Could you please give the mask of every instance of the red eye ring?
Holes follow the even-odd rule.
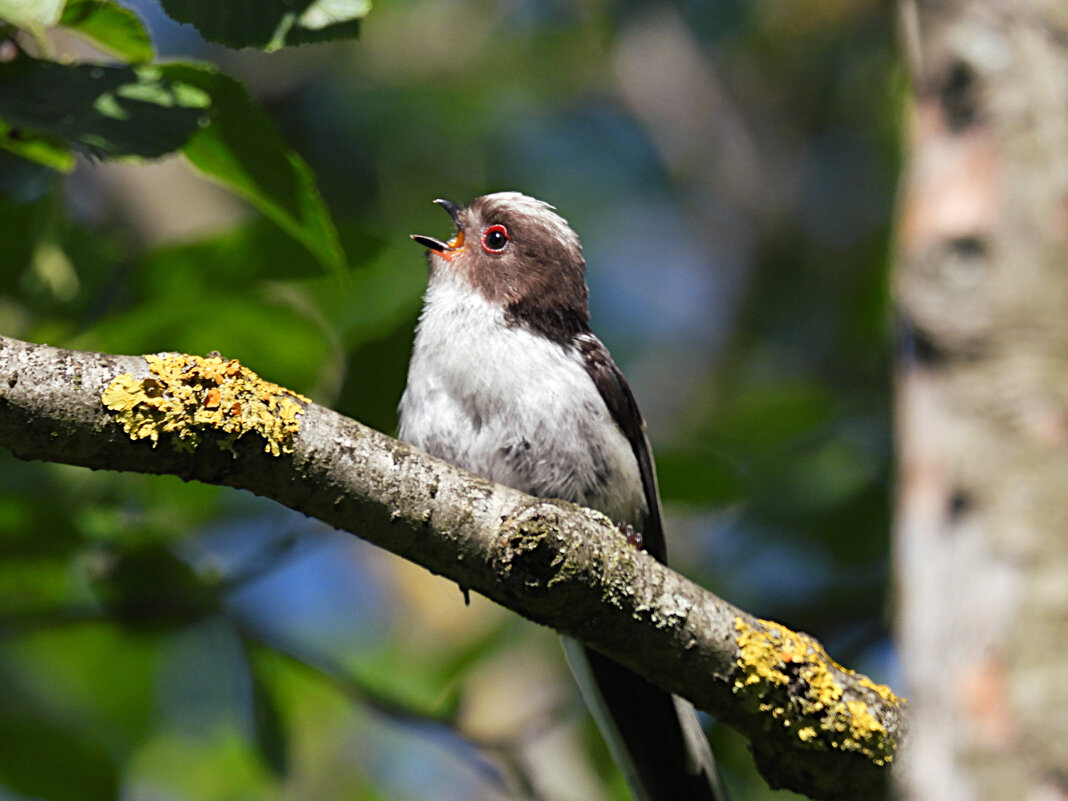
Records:
[[[506,247],[510,239],[506,228],[502,225],[497,224],[487,227],[482,233],[480,242],[483,248],[486,252],[493,254],[501,253]]]

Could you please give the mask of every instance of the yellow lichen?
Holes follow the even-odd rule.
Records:
[[[101,399],[106,408],[116,413],[119,421],[131,439],[150,439],[154,448],[164,435],[170,436],[176,448],[191,451],[200,443],[203,432],[212,429],[222,434],[221,447],[229,447],[245,433],[255,432],[264,438],[266,451],[275,456],[293,452],[293,441],[299,428],[299,419],[309,399],[261,378],[236,360],[180,354],[145,355],[151,375],[137,379],[128,373],[117,376],[103,392]]]
[[[832,661],[818,641],[770,621],[760,621],[756,627],[739,616],[734,620],[739,644],[738,671],[733,688],[735,693],[752,700],[757,711],[771,714],[769,720],[795,732],[798,739],[809,747],[823,748],[827,747],[859,752],[881,765],[891,761],[896,744],[865,702],[858,699],[843,700],[844,690],[837,677],[841,675],[857,675]],[[904,704],[887,686],[876,684],[866,677],[857,676],[857,684],[873,692],[890,705]]]

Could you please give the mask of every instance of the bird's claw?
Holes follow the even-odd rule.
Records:
[[[629,524],[619,522],[618,527],[619,532],[626,538],[629,544],[639,550],[644,549],[644,539],[642,533]]]

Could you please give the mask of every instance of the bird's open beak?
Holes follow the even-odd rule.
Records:
[[[448,254],[462,249],[464,242],[464,234],[459,214],[464,210],[462,205],[440,198],[433,201],[449,213],[456,227],[456,231],[451,239],[445,242],[435,238],[423,235],[410,235],[413,240],[427,248],[443,254]]]

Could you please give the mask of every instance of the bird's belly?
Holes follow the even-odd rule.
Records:
[[[505,368],[487,371],[480,365],[478,383],[472,382],[470,365],[465,362],[462,369],[449,370],[449,361],[435,358],[432,369],[413,368],[401,407],[400,437],[415,446],[466,469],[535,496],[562,499],[597,509],[617,521],[639,525],[645,508],[640,472],[631,446],[614,422],[585,368],[554,343],[546,343],[546,352],[539,355],[551,364],[531,364],[530,350],[525,348],[522,362],[529,365],[523,372]],[[497,354],[490,363],[504,366],[517,364],[513,354]]]

